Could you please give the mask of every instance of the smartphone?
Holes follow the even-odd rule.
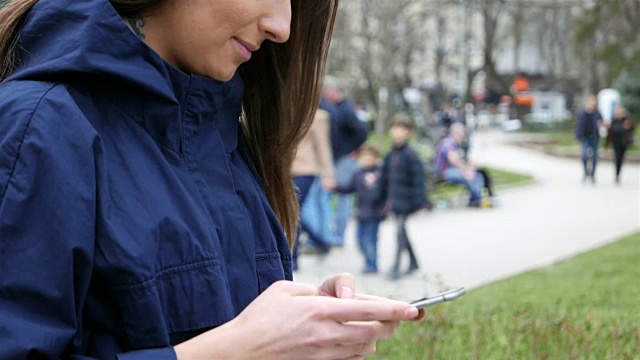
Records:
[[[432,297],[423,298],[409,303],[419,309],[428,307],[445,302],[452,301],[460,297],[466,293],[466,288],[459,288],[459,289],[446,292],[436,295]]]

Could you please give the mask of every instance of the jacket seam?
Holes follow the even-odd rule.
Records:
[[[50,88],[45,91],[38,100],[31,113],[29,119],[26,124],[25,128],[17,148],[16,155],[13,164],[11,168],[10,174],[7,180],[5,188],[3,192],[0,196],[0,206],[3,202],[5,197],[14,176],[20,156],[23,144],[26,137],[27,133],[31,126],[33,119],[35,116],[36,112],[40,105],[42,101],[51,90],[57,86],[57,84],[53,84]]]
[[[188,142],[186,137],[185,130],[185,119],[187,115],[187,110],[189,106],[189,101],[191,96],[192,90],[192,82],[193,78],[191,76],[189,79],[189,85],[187,91],[185,95],[184,106],[181,113],[181,117],[179,123],[179,128],[180,134],[179,139],[180,143],[178,145],[178,152],[179,156],[186,160],[186,147]]]
[[[166,268],[160,270],[148,279],[140,282],[126,284],[120,284],[112,285],[113,290],[122,290],[126,289],[137,290],[142,290],[153,287],[157,280],[167,278],[184,273],[192,271],[206,268],[218,265],[220,265],[220,260],[216,258],[212,258],[204,260]]]
[[[269,260],[281,259],[282,257],[281,253],[278,251],[264,251],[256,253],[255,259],[257,261],[255,262]]]

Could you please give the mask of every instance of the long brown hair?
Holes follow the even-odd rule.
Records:
[[[264,184],[267,196],[286,233],[291,245],[295,239],[299,210],[292,178],[291,167],[297,146],[310,126],[319,102],[327,55],[339,0],[292,0],[292,11],[291,36],[286,44],[265,43],[255,60],[244,64],[240,69],[242,76],[246,83],[246,91],[243,104],[244,116],[243,122],[253,157]]]
[[[310,126],[319,101],[328,51],[339,0],[292,0],[291,34],[287,43],[281,44],[266,42],[252,60],[241,66],[239,70],[245,82],[246,90],[243,103],[242,126],[247,139],[253,160],[261,177],[267,196],[292,246],[295,237],[299,214],[299,209],[291,174],[291,166],[297,145]],[[18,43],[18,30],[25,15],[38,0],[0,0],[0,83],[15,69],[15,49]],[[165,0],[109,0],[119,14],[125,18],[137,15]]]
[[[18,38],[17,34],[24,15],[38,0],[0,0],[0,83],[12,72],[15,67],[15,49],[18,42]]]

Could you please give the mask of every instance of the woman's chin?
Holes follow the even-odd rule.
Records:
[[[239,66],[233,66],[235,67],[230,67],[223,69],[206,69],[199,75],[213,79],[218,81],[225,82],[231,80],[235,74]]]

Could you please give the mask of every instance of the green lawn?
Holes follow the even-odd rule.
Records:
[[[640,359],[640,232],[606,246],[544,269],[536,270],[473,290],[455,302],[436,306],[427,311],[427,318],[419,324],[403,324],[393,339],[379,343],[378,352],[372,359],[596,359]]]
[[[533,176],[525,174],[511,172],[495,168],[488,168],[489,173],[493,179],[496,188],[503,188],[507,186],[514,186],[523,184],[528,183],[534,180]]]

